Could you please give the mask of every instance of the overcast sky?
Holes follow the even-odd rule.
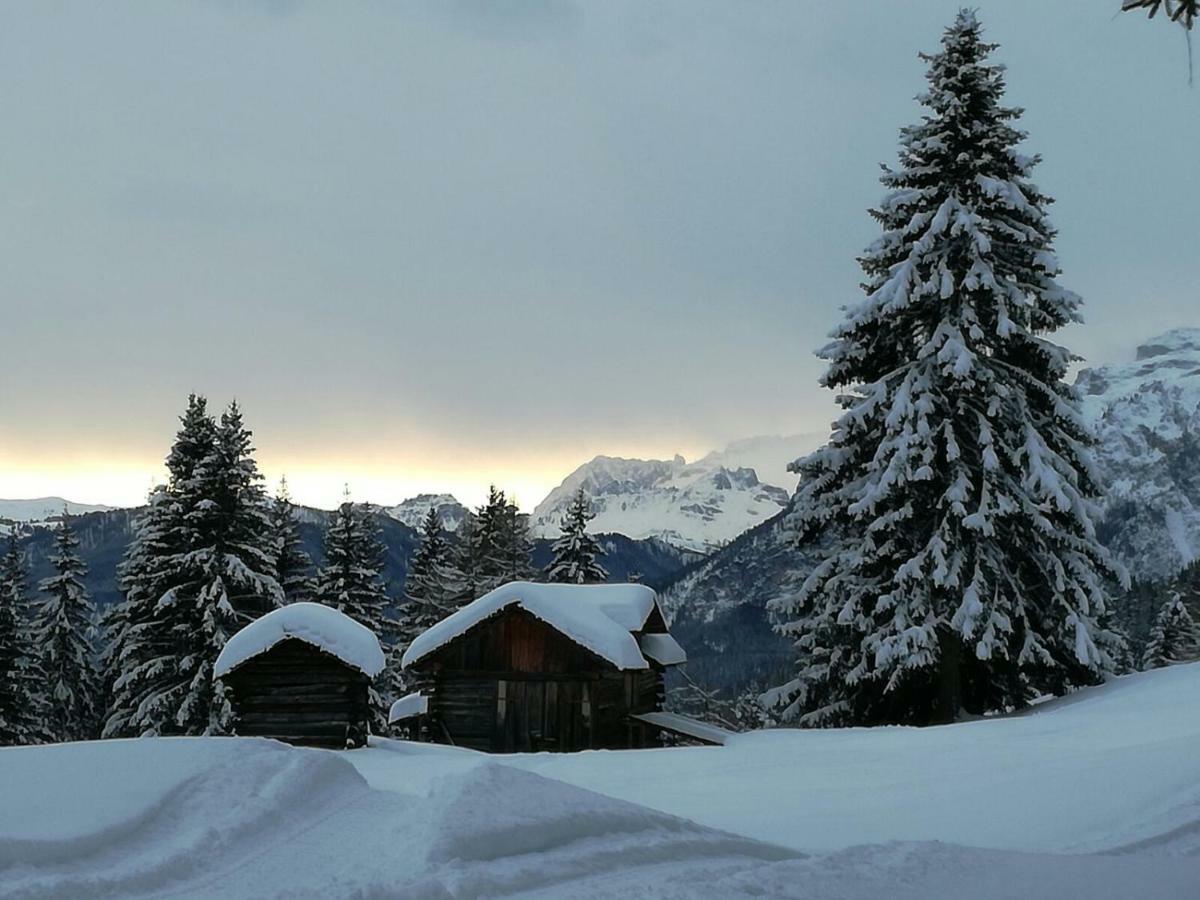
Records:
[[[189,390],[242,404],[270,478],[286,471],[301,501],[332,506],[347,480],[357,497],[390,504],[420,490],[449,490],[475,502],[490,480],[508,487],[528,509],[577,464],[598,453],[690,457],[744,435],[821,431],[834,414],[812,353],[859,289],[855,257],[876,233],[865,209],[881,197],[877,164],[895,159],[897,129],[913,120],[924,68],[915,53],[933,49],[958,4],[939,0],[900,3],[509,0],[413,3],[199,2],[47,2],[0,5],[0,367],[0,497],[62,494],[84,502],[137,503],[158,472]],[[1045,156],[1037,181],[1054,197],[1065,283],[1085,296],[1087,322],[1061,339],[1094,362],[1127,357],[1137,341],[1174,325],[1200,325],[1196,246],[1200,222],[1200,88],[1188,88],[1186,44],[1179,29],[1116,12],[1119,0],[989,0],[978,8],[1009,69],[1009,100],[1025,107],[1030,149]]]

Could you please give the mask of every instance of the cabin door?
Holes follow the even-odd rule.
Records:
[[[591,742],[589,685],[585,682],[500,680],[498,684],[497,693],[495,749],[500,752],[535,752],[551,750],[575,750],[587,748]]]

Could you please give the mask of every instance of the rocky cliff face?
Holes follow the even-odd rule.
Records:
[[[1146,342],[1137,349],[1134,361],[1083,370],[1077,380],[1085,414],[1098,434],[1096,457],[1105,486],[1101,537],[1137,579],[1165,579],[1200,556],[1200,328],[1180,328]]]

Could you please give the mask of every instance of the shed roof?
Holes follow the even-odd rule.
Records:
[[[428,697],[418,691],[407,695],[395,701],[390,708],[388,720],[390,724],[426,714],[428,710]]]
[[[251,659],[263,654],[285,639],[297,639],[326,652],[372,678],[384,669],[385,659],[377,637],[372,631],[336,609],[315,603],[299,602],[276,609],[245,626],[229,639],[217,659],[213,672],[214,678],[221,678]]]
[[[658,605],[655,591],[644,585],[630,584],[578,585],[513,582],[493,590],[434,625],[415,639],[404,654],[401,665],[409,667],[433,653],[486,619],[509,607],[523,609],[578,644],[623,670],[650,668],[649,664],[633,633],[641,630]]]

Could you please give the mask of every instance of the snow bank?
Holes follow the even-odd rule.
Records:
[[[385,667],[385,659],[377,637],[367,628],[335,609],[317,603],[299,602],[274,610],[244,627],[229,639],[219,656],[214,667],[214,677],[219,678],[286,639],[293,638],[306,642],[334,656],[370,677],[376,676]]]
[[[510,606],[518,606],[622,670],[647,669],[649,665],[631,632],[640,630],[657,604],[655,591],[643,585],[631,584],[579,585],[513,582],[500,587],[469,604],[427,630],[413,641],[402,658],[402,666],[409,667],[447,644],[481,622]]]
[[[715,827],[809,851],[835,851],[856,845],[906,841],[939,841],[1020,852],[1111,852],[1159,838],[1200,850],[1200,662],[1122,677],[1107,685],[1045,704],[1022,716],[983,720],[943,727],[764,731],[734,736],[725,747],[512,757],[510,764]]]
[[[353,754],[295,748],[256,738],[150,739],[0,750],[0,896],[26,897],[467,898],[513,895],[530,898],[816,898],[917,900],[1086,897],[1090,900],[1193,900],[1200,874],[1200,663],[1135,675],[1040,707],[1026,715],[929,729],[893,728],[736,735],[726,747],[494,756],[453,748],[378,739]]]
[[[278,743],[249,739],[176,738],[94,742],[0,751],[0,794],[5,798],[0,818],[0,895],[39,897],[125,896],[154,893],[183,881],[205,877],[213,865],[224,866],[265,837],[275,837],[285,822],[302,823],[369,792],[364,779],[342,758],[332,753],[297,753]]]

